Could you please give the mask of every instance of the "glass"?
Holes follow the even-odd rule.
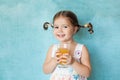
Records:
[[[59,57],[64,55],[69,55],[69,47],[70,47],[69,44],[59,44],[57,45],[57,55],[55,56]],[[65,62],[67,58],[61,57],[62,60],[63,60],[63,61],[61,61],[59,64],[60,64],[59,67],[67,67],[67,65],[66,64],[67,62]],[[65,61],[64,61],[65,60]]]

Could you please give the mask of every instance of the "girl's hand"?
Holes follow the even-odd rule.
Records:
[[[62,59],[63,64],[68,65],[72,64],[74,61],[74,59],[70,54],[66,53],[67,54],[63,54]]]
[[[62,57],[62,52],[61,54],[58,50],[56,53],[56,59],[58,64],[63,61],[61,61]]]
[[[68,53],[63,54],[59,52],[56,52],[56,59],[58,64],[67,65],[69,65],[73,63],[74,62],[74,58]]]

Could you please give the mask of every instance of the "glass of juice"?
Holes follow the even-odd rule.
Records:
[[[63,44],[58,44],[57,47],[57,53],[58,53],[60,54],[56,56],[59,57],[65,55],[69,55],[69,51],[70,47],[69,44],[65,43]],[[59,63],[60,65],[60,67],[67,67],[66,62],[67,64],[66,59],[67,58],[63,57],[60,59],[64,60]]]

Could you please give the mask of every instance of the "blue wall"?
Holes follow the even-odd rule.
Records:
[[[43,23],[46,21],[52,22],[52,18],[55,13],[60,10],[64,10],[65,9],[74,11],[77,15],[79,20],[82,25],[88,22],[90,22],[93,24],[95,33],[91,35],[87,32],[87,29],[83,29],[78,33],[77,33],[75,37],[76,41],[80,42],[84,44],[88,47],[90,54],[92,66],[92,73],[89,79],[90,80],[120,80],[120,60],[119,62],[120,56],[120,31],[120,10],[119,5],[120,1],[118,0],[74,0],[21,0],[0,0],[0,80],[47,80],[49,79],[49,75],[45,75],[42,71],[42,65],[44,61],[48,47],[52,44],[57,42],[53,36],[52,31],[52,29],[47,30],[49,31],[44,31],[42,27]]]

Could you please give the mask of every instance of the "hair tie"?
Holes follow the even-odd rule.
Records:
[[[85,28],[89,28],[89,30],[88,30],[91,35],[94,31],[93,28],[93,27],[91,23],[88,23],[83,26],[80,27]]]
[[[49,26],[53,27],[53,25],[51,23],[47,22],[46,21],[43,25],[44,30],[47,30]]]

